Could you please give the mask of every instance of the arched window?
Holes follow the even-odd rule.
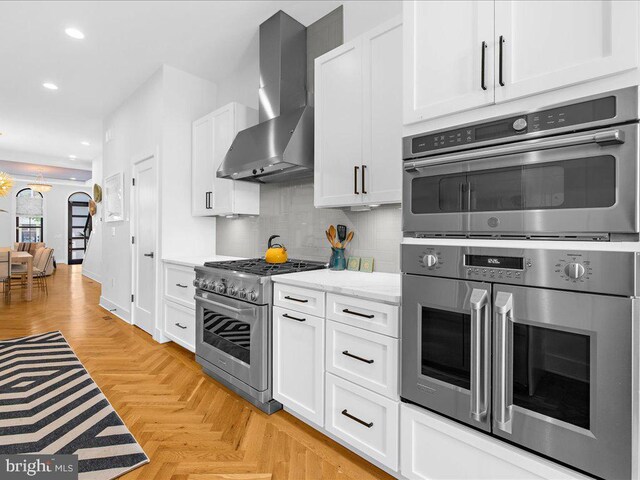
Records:
[[[43,242],[43,195],[28,188],[25,188],[17,192],[16,197],[16,242]]]

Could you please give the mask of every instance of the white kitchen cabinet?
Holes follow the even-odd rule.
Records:
[[[455,112],[488,105],[494,103],[493,72],[494,24],[494,1],[416,1],[403,3],[403,13],[404,99],[404,124],[411,123]],[[484,79],[482,62],[484,49]]]
[[[238,214],[259,215],[259,185],[254,183],[217,178],[216,173],[235,137],[238,132],[257,123],[257,111],[237,103],[233,102],[195,121],[192,128],[192,216],[234,215]]]
[[[315,156],[314,201],[316,207],[341,207],[401,202],[402,81],[401,76],[402,24],[399,18],[386,23],[343,45],[315,59]]]
[[[459,479],[490,480],[530,480],[537,479],[560,480],[586,480],[587,477],[564,467],[454,422],[419,407],[401,403],[400,426],[401,438],[400,469],[402,476],[412,480]]]
[[[310,315],[273,306],[273,397],[290,410],[320,427],[324,426],[324,352],[325,332],[324,319]]]
[[[638,67],[638,41],[639,21],[638,2],[597,0],[585,2],[559,0],[551,2],[518,0],[484,1],[408,1],[403,5],[404,23],[404,123],[408,124],[557,89],[621,73]]]
[[[192,352],[195,352],[195,302],[194,298],[195,290],[193,283],[195,279],[195,272],[193,267],[170,262],[165,260],[163,264],[163,278],[164,292],[162,302],[162,325],[164,336]]]
[[[562,87],[614,74],[638,67],[638,1],[591,0],[586,2],[564,1],[496,1],[495,7],[496,61],[498,78],[499,76],[500,37],[503,39],[503,85],[496,81],[496,103]]]

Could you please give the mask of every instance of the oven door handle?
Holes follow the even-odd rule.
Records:
[[[487,400],[489,395],[490,336],[489,307],[489,294],[487,290],[474,288],[470,297],[471,311],[471,357],[472,361],[471,382],[471,398],[470,415],[473,420],[484,423],[488,410]]]
[[[511,365],[512,361],[510,353],[511,333],[511,324],[513,320],[513,293],[499,292],[496,297],[495,304],[495,312],[497,324],[496,329],[496,367],[497,381],[496,388],[497,392],[496,411],[494,414],[495,422],[498,429],[510,434],[512,433],[511,416],[512,392],[512,369]]]
[[[569,137],[557,138],[543,138],[526,141],[512,145],[508,145],[475,151],[431,157],[415,161],[407,161],[404,166],[405,171],[410,172],[414,172],[421,168],[435,165],[502,156],[558,148],[590,144],[596,144],[602,146],[606,146],[622,144],[625,140],[625,136],[623,131],[616,129],[589,134],[573,135]]]
[[[255,307],[238,308],[230,306],[204,298],[197,295],[193,297],[196,301],[201,301],[219,308],[222,308],[234,312],[238,314],[245,314],[254,311]]]

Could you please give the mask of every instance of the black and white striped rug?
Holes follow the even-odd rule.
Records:
[[[101,391],[89,375],[60,332],[49,333],[0,341],[0,454],[72,454],[78,456],[78,468],[81,479],[102,480],[113,479],[148,462],[148,458]]]

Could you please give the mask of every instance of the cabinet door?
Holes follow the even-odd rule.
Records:
[[[498,1],[495,8],[496,62],[496,102],[509,100],[614,74],[637,67],[638,33],[638,3],[634,1],[519,1]],[[502,86],[500,82],[500,36],[504,40],[502,44]]]
[[[404,39],[404,124],[411,123],[494,103],[493,74],[494,22],[494,1],[471,1],[413,1],[404,3],[403,35]],[[484,79],[482,73],[484,56]]]
[[[362,82],[362,39],[358,38],[323,55],[315,60],[315,153],[314,202],[316,207],[343,206],[361,203],[360,167],[362,163],[363,135]]]
[[[232,143],[236,133],[235,128],[235,108],[233,103],[230,104],[212,113],[213,123],[213,159],[214,191],[211,202],[212,212],[216,215],[233,213],[233,205],[234,181],[230,179],[217,178],[216,173],[222,162]]]
[[[402,131],[402,20],[398,18],[364,35],[363,42],[364,141],[363,162],[361,176],[361,183],[364,202],[377,204],[382,203],[401,203]]]
[[[296,312],[273,306],[273,360],[274,398],[289,409],[319,426],[324,426],[324,322],[322,318]]]
[[[191,163],[192,185],[192,216],[205,216],[212,215],[211,202],[213,197],[215,169],[213,163],[213,140],[214,136],[213,127],[213,118],[209,115],[194,122],[192,126],[192,159]]]

